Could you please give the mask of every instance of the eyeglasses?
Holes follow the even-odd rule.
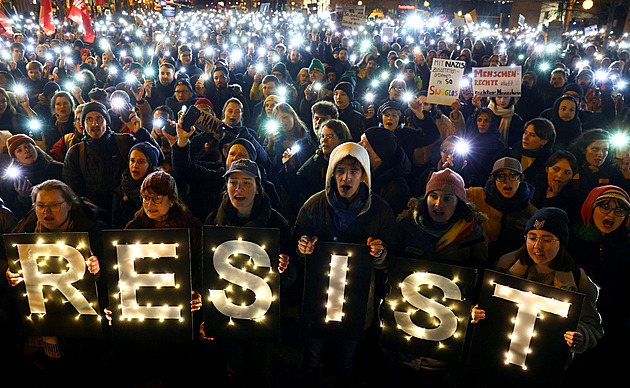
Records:
[[[48,204],[36,203],[35,206],[36,210],[40,212],[45,212],[43,211],[47,210],[51,212],[55,212],[59,211],[61,207],[65,202],[66,201],[61,201],[63,202],[59,202]]]
[[[336,137],[338,135],[334,134],[322,134],[320,137],[321,140],[330,140]]]
[[[164,198],[164,196],[162,195],[157,195],[155,196],[150,197],[148,196],[141,196],[143,203],[147,204],[150,202],[152,202],[157,205],[162,203]]]
[[[610,214],[611,210],[613,212],[614,216],[619,217],[625,217],[628,213],[628,209],[622,207],[618,207],[614,208],[607,204],[599,204],[601,205],[597,205],[597,206],[603,214]]]
[[[525,235],[524,237],[527,243],[534,245],[539,241],[540,241],[540,243],[544,245],[548,245],[554,242],[559,241],[559,239],[546,236],[539,237],[531,235]]]
[[[495,181],[503,182],[507,179],[506,178],[510,181],[516,181],[520,178],[520,174],[514,173],[505,174],[505,173],[494,174]]]

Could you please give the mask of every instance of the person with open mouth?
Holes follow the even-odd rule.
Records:
[[[484,187],[470,187],[466,189],[468,201],[474,204],[477,209],[488,216],[488,220],[482,224],[489,244],[489,261],[490,265],[504,254],[518,248],[521,244],[524,227],[528,219],[532,216],[536,209],[530,202],[534,192],[533,186],[523,180],[523,174],[520,162],[514,158],[504,157],[495,162],[490,175]]]

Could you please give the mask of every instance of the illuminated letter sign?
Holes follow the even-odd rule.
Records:
[[[204,226],[203,235],[204,253],[203,266],[204,326],[207,337],[239,339],[279,340],[280,311],[279,306],[280,280],[278,271],[279,241],[280,235],[278,229],[262,228]]]
[[[493,271],[486,270],[482,284],[478,307],[486,311],[486,318],[475,324],[472,338],[469,366],[485,376],[490,382],[518,381],[528,386],[555,384],[560,382],[570,349],[564,338],[564,332],[576,330],[584,295]]]
[[[301,332],[310,338],[361,338],[365,324],[373,266],[373,258],[367,245],[329,243],[318,241],[312,254],[307,256],[305,260],[306,266],[302,313],[301,318]]]
[[[471,305],[466,299],[476,282],[477,271],[473,269],[399,257],[390,257],[389,278],[392,290],[386,297],[383,321],[382,346],[405,354],[456,362],[461,358]]]
[[[190,308],[191,294],[191,260],[188,229],[157,229],[153,230],[108,230],[103,232],[104,251],[112,264],[101,266],[108,278],[110,307],[112,314],[112,331],[117,338],[126,339],[169,339],[184,340],[193,338],[192,315]]]
[[[21,296],[18,300],[18,305],[24,316],[23,323],[30,335],[53,335],[77,337],[101,337],[100,318],[96,294],[95,279],[87,270],[86,260],[90,257],[89,237],[87,233],[45,233],[43,234],[8,234],[4,236],[10,271],[23,275],[23,281],[16,286],[17,294]]]

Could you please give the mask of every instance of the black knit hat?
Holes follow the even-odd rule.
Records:
[[[354,90],[353,85],[349,82],[344,82],[346,81],[342,82],[341,82],[335,86],[334,91],[339,90],[341,90],[348,96],[350,100],[354,100]]]
[[[252,143],[248,140],[244,138],[238,138],[237,136],[237,138],[231,141],[228,146],[228,152],[232,147],[233,145],[238,144],[242,145],[247,151],[251,160],[254,161],[257,159],[257,153],[256,149]]]
[[[547,231],[555,235],[566,248],[569,237],[569,228],[568,226],[569,222],[567,214],[564,210],[556,207],[545,207],[536,211],[527,223],[524,231],[526,235],[532,229]]]
[[[367,129],[364,133],[372,148],[379,158],[384,161],[390,160],[396,153],[398,146],[397,139],[392,131],[383,127],[372,127]]]
[[[101,114],[105,119],[108,126],[111,125],[111,120],[106,106],[99,102],[95,101],[87,102],[83,107],[80,120],[81,124],[85,126],[85,119],[87,114],[91,112],[97,112]]]

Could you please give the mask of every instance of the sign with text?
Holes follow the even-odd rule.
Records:
[[[108,281],[110,308],[112,312],[112,333],[119,339],[189,340],[193,338],[193,325],[190,305],[192,288],[191,283],[191,259],[188,229],[150,229],[145,230],[103,230],[103,250],[110,263],[101,266]]]
[[[87,269],[86,261],[91,255],[89,233],[68,232],[66,233],[41,233],[5,234],[4,239],[10,272],[21,274],[23,281],[14,287],[22,326],[27,334],[32,335],[96,338],[102,337],[102,325],[96,290],[95,278]]]
[[[466,63],[464,61],[441,59],[435,58],[433,62],[427,95],[427,102],[433,104],[450,105],[459,97],[461,81]]]
[[[467,298],[471,296],[477,280],[477,270],[438,263],[391,256],[388,277],[392,289],[385,300],[381,341],[382,347],[406,354],[410,357],[427,357],[440,360],[457,362],[461,358],[472,304]]]
[[[545,386],[559,385],[570,351],[564,337],[565,332],[576,330],[584,298],[582,294],[561,289],[494,271],[485,270],[478,306],[486,312],[486,317],[474,326],[468,367],[484,375],[491,382],[509,381],[524,387],[529,387],[541,384]]]
[[[505,66],[501,67],[485,67],[473,68],[472,79],[472,86],[474,95],[484,97],[519,97],[521,94],[521,66]]]
[[[362,26],[366,24],[366,15],[359,13],[350,13],[344,12],[341,18],[341,26],[351,28]]]
[[[369,245],[332,243],[318,241],[312,254],[308,255],[305,260],[305,271],[303,305],[301,314],[301,333],[307,338],[332,339],[338,338],[351,339],[358,339],[362,337],[366,319],[373,268],[373,258],[370,254],[370,249]]]
[[[279,229],[212,226],[206,225],[203,230],[204,257],[203,261],[204,287],[204,328],[207,336],[243,340],[275,341],[279,339],[280,331],[280,281],[278,269],[279,245]]]

